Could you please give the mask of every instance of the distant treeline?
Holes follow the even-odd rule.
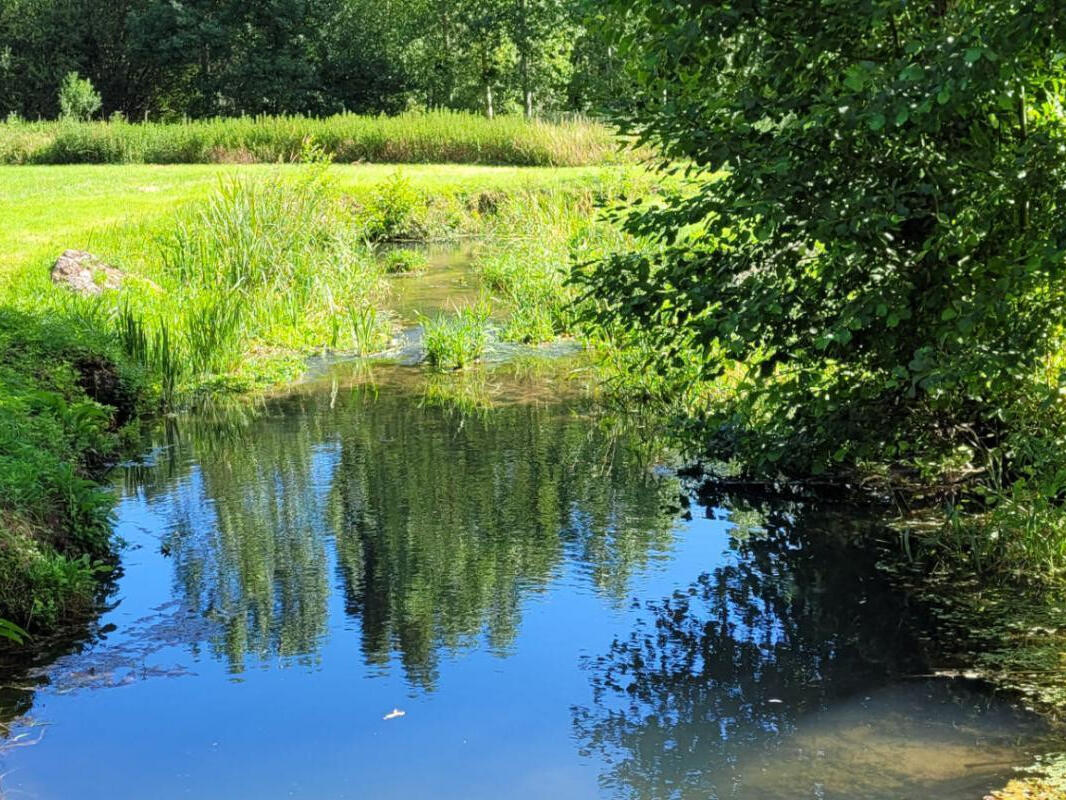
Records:
[[[596,24],[584,21],[581,0],[3,0],[0,4],[0,116],[17,115],[30,120],[55,118],[59,112],[57,90],[66,75],[74,71],[90,79],[102,96],[101,116],[119,113],[134,121],[264,114],[394,113],[419,108],[475,111],[490,116],[503,112],[542,113],[591,110],[623,95],[612,48],[595,34]]]

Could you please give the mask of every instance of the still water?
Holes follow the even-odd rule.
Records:
[[[424,385],[421,371],[396,368],[348,384],[329,379],[251,410],[179,421],[146,457],[117,471],[118,534],[125,542],[122,574],[92,637],[44,656],[35,668],[0,676],[0,719],[11,720],[0,770],[5,798],[510,798],[806,798],[978,800],[1039,749],[1042,728],[1024,713],[968,684],[933,679],[918,614],[880,578],[849,517],[796,507],[775,509],[726,500],[682,514],[690,490],[643,447],[638,432],[588,416],[563,383],[513,369],[481,376],[484,403]]]

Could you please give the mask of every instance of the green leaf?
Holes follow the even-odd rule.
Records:
[[[912,64],[902,70],[899,76],[902,81],[916,81],[923,77],[924,71],[920,65]]]
[[[965,52],[964,56],[966,63],[971,64],[975,63],[981,58],[982,52],[982,48],[968,48]]]
[[[861,92],[865,87],[866,82],[864,73],[862,69],[858,67],[850,67],[844,81],[845,86],[855,92]]]
[[[879,131],[884,128],[886,121],[885,115],[881,113],[876,113],[868,121],[869,128],[873,131]]]
[[[14,623],[4,619],[0,619],[0,638],[5,638],[18,644],[22,644],[30,636],[24,629]]]

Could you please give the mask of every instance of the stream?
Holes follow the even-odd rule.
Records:
[[[592,414],[573,368],[563,360],[542,368],[503,363],[463,376],[435,376],[419,367],[334,365],[290,392],[259,403],[179,419],[162,427],[150,451],[113,472],[123,567],[91,632],[35,652],[32,663],[0,667],[0,718],[9,728],[0,745],[0,783],[5,799],[321,798],[713,798],[805,800],[978,800],[1047,748],[1045,723],[974,681],[928,677],[937,665],[922,614],[879,572],[865,539],[874,524],[857,511],[727,500],[701,507],[690,487],[646,445],[638,426]]]

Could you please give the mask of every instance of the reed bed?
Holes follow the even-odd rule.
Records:
[[[438,111],[386,117],[346,114],[323,118],[294,116],[222,118],[171,123],[132,123],[120,119],[104,122],[0,122],[0,164],[143,163],[267,163],[297,161],[307,141],[312,141],[338,163],[452,163],[525,166],[587,166],[635,161],[636,154],[622,150],[607,126],[584,118],[552,122],[505,116],[491,120],[464,112]]]

